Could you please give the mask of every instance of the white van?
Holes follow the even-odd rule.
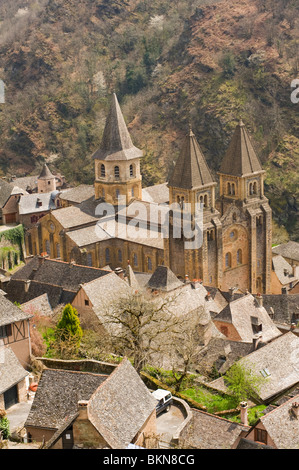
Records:
[[[163,410],[169,411],[171,405],[173,401],[172,394],[168,391],[161,389],[157,389],[156,391],[152,392],[153,397],[157,400],[156,411],[156,415],[160,414]]]

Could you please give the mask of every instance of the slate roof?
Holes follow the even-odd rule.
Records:
[[[84,225],[88,225],[95,224],[98,220],[97,218],[85,213],[75,206],[68,206],[70,207],[61,208],[57,209],[54,214],[53,212],[53,217],[66,229],[70,229]]]
[[[274,271],[277,276],[279,281],[282,285],[286,285],[297,280],[297,279],[293,274],[292,267],[281,255],[277,255],[272,258],[272,267]]]
[[[6,203],[11,195],[13,190],[14,185],[7,182],[2,179],[0,179],[0,207],[3,208]]]
[[[55,177],[51,172],[48,167],[46,163],[44,163],[42,170],[39,176],[38,175],[38,179],[54,179]]]
[[[231,323],[235,328],[241,339],[241,341],[250,343],[257,332],[254,332],[252,327],[253,317],[257,319],[258,323],[262,323],[262,338],[263,342],[267,342],[281,335],[280,332],[271,319],[264,307],[259,307],[256,300],[253,295],[247,294],[229,303],[219,314],[214,317],[214,321],[219,321]]]
[[[299,261],[299,243],[294,241],[289,241],[289,242],[282,244],[272,248],[272,253],[283,256],[283,257],[298,261]]]
[[[67,232],[67,236],[79,247],[83,247],[90,244],[106,240],[120,239],[126,241],[131,241],[135,243],[158,248],[162,250],[164,248],[163,235],[155,230],[148,229],[140,226],[135,228],[119,222],[115,222],[112,226],[109,222],[112,218],[104,217],[99,220],[98,219],[96,224]]]
[[[299,417],[296,418],[293,414],[291,410],[293,403],[299,403],[299,395],[297,395],[264,416],[260,417],[260,421],[264,426],[274,443],[278,449],[299,449]]]
[[[244,123],[241,121],[236,127],[231,141],[220,167],[219,173],[240,177],[263,171],[258,157],[254,149]]]
[[[37,187],[37,180],[38,176],[36,175],[32,176],[28,176],[16,178],[13,181],[14,185],[15,184],[22,189],[26,191],[32,191],[36,189]]]
[[[154,202],[159,204],[168,203],[169,201],[169,189],[167,183],[161,183],[163,184],[159,184],[148,187],[142,189],[142,199],[143,201]]]
[[[192,131],[190,130],[189,134],[186,136],[182,150],[177,161],[172,175],[169,181],[169,186],[179,188],[188,189],[192,189],[215,184],[204,156],[202,153],[198,143]]]
[[[157,267],[155,271],[152,275],[147,284],[146,287],[153,289],[162,290],[168,292],[184,285],[167,266],[161,266],[163,265]]]
[[[55,200],[56,192],[50,193],[39,193],[24,195],[22,195],[20,199],[18,204],[19,210],[19,214],[22,215],[41,212],[57,209],[54,200]],[[40,205],[37,203],[39,202],[43,203]]]
[[[93,154],[93,159],[111,161],[129,160],[142,157],[143,153],[140,149],[136,148],[133,144],[118,102],[116,94],[114,92],[112,99],[110,110],[107,118],[102,140],[100,148]]]
[[[156,401],[151,394],[129,361],[125,358],[122,362],[109,377],[106,381],[102,383],[92,396],[88,404],[88,409],[89,419],[108,444],[113,449],[125,449],[131,442],[155,409],[156,405]]]
[[[243,449],[241,450],[248,449],[246,450],[253,449],[275,449],[271,446],[270,446],[244,438],[241,438],[238,445],[236,449]]]
[[[49,294],[45,293],[25,303],[21,304],[20,308],[25,312],[32,314],[36,314],[48,316],[52,316],[53,315],[53,311],[51,305],[49,301],[48,295]]]
[[[240,363],[248,364],[256,375],[262,376],[261,371],[267,369],[270,374],[261,385],[259,392],[259,396],[262,401],[267,403],[272,399],[282,393],[299,383],[299,371],[298,362],[299,338],[291,332],[282,335],[266,345],[252,352],[245,357],[239,360]],[[210,384],[221,390],[225,390],[226,388],[223,382],[223,377],[210,383]]]
[[[63,425],[65,420],[76,414],[78,410],[78,401],[85,400],[89,400],[94,391],[107,379],[108,375],[103,375],[84,372],[80,372],[50,369],[45,369],[42,374],[38,386],[29,414],[25,423],[25,427],[28,426],[39,427],[57,430]]]
[[[60,194],[60,199],[63,200],[70,202],[70,203],[79,204],[87,200],[93,196],[94,196],[94,187],[93,185],[81,184],[79,186],[65,190]]]
[[[89,282],[82,285],[82,289],[86,294],[90,301],[92,305],[93,310],[101,322],[103,322],[103,316],[108,313],[109,305],[114,301],[122,297],[127,295],[132,292],[130,287],[128,283],[126,282],[113,272],[107,273],[107,275]]]
[[[295,321],[296,316],[299,314],[299,294],[286,295],[282,294],[278,295],[270,294],[263,295],[263,304],[269,314],[274,312],[274,320],[278,322],[289,324]]]
[[[10,281],[6,284],[4,288],[10,300],[17,301],[22,304],[42,295],[47,293],[51,307],[54,308],[58,305],[71,302],[79,289],[81,284],[89,282],[100,277],[109,274],[108,270],[83,266],[56,260],[46,258],[42,259],[35,255],[27,264],[12,275]],[[24,282],[31,281],[27,293],[24,289]]]
[[[18,383],[25,378],[29,374],[23,367],[10,347],[0,346],[0,395],[4,393],[4,392]]]
[[[241,434],[249,430],[249,427],[208,413],[200,410],[192,409],[192,418],[184,428],[180,436],[180,443],[183,448],[200,449],[231,449]]]
[[[23,311],[2,295],[0,295],[0,326],[8,325],[16,322],[24,320],[27,320],[33,316]]]

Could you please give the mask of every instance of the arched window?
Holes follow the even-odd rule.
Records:
[[[49,256],[50,254],[50,244],[49,240],[46,240],[45,245],[45,251],[46,251]]]
[[[253,194],[257,194],[257,184],[255,181],[253,184]]]
[[[208,196],[206,195],[204,195],[204,207],[207,208],[208,206]]]
[[[234,195],[235,195],[235,183],[232,183],[231,190],[231,194]]]
[[[101,164],[101,177],[105,177],[105,168],[104,164]]]
[[[152,269],[152,261],[150,257],[147,258],[148,270],[151,271]]]
[[[122,250],[119,249],[118,252],[118,259],[119,263],[122,263]]]
[[[227,194],[230,195],[231,193],[231,185],[229,181],[227,184]]]
[[[115,178],[119,178],[120,176],[120,171],[119,166],[115,166],[114,168],[114,172]]]
[[[119,189],[116,189],[116,198],[117,200],[120,196],[120,192]]]
[[[60,253],[60,245],[58,242],[56,245],[56,252],[57,258],[60,258],[61,254]]]
[[[106,248],[105,253],[105,259],[106,263],[109,263],[110,261],[110,252],[109,248]]]
[[[251,182],[249,185],[249,195],[252,195],[253,193],[253,186]]]
[[[132,163],[129,168],[130,172],[130,177],[133,177],[134,175],[134,168]]]
[[[227,254],[226,252],[225,259],[225,266],[226,268],[230,268],[231,266],[231,254],[229,251]]]
[[[136,253],[134,253],[133,258],[133,262],[134,266],[138,266],[138,258]]]
[[[237,254],[237,264],[242,264],[242,250],[240,249],[238,249]]]

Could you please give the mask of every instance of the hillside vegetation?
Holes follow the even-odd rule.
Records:
[[[298,117],[299,105],[291,102],[291,81],[299,76],[299,6],[297,0],[178,0],[15,0],[11,2],[0,0],[0,75],[6,86],[6,103],[0,106],[0,175],[17,174],[22,175],[38,171],[45,160],[50,167],[62,171],[70,183],[93,183],[93,166],[90,156],[100,143],[111,94],[116,91],[135,144],[144,150],[143,166],[144,185],[154,184],[167,179],[180,150],[183,138],[190,123],[212,169],[216,173],[236,123],[241,116],[247,125],[267,173],[266,194],[270,199],[276,221],[286,227],[292,239],[298,239],[298,157]]]

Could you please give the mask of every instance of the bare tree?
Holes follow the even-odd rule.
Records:
[[[173,333],[184,324],[184,318],[179,315],[175,315],[171,307],[175,303],[176,296],[172,297],[167,296],[163,297],[154,295],[146,292],[136,292],[138,293],[128,295],[119,299],[110,305],[108,310],[104,316],[104,324],[111,336],[114,347],[118,354],[126,355],[133,358],[133,364],[135,368],[139,373],[150,357],[156,354],[163,354],[171,345],[173,337]]]

